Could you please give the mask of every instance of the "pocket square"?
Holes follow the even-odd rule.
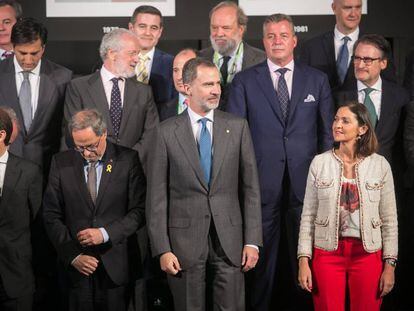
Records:
[[[312,94],[308,94],[307,98],[304,99],[305,104],[306,103],[311,102],[315,102],[315,99],[313,95]]]

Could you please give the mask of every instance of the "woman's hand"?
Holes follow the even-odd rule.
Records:
[[[387,263],[384,264],[384,269],[381,276],[380,283],[380,289],[381,293],[380,296],[383,297],[389,293],[393,288],[395,280],[394,271],[395,269],[396,268]]]
[[[299,269],[298,278],[299,284],[301,288],[310,292],[312,291],[312,275],[311,270],[309,266],[309,258],[307,257],[300,257],[299,260]]]

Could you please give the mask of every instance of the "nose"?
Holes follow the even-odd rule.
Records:
[[[221,93],[221,87],[219,83],[217,83],[212,89],[212,94],[216,95],[220,95]]]
[[[360,60],[358,64],[357,62],[357,68],[364,68],[365,66],[365,62],[362,60]]]
[[[222,27],[218,27],[216,31],[216,35],[219,37],[220,37],[224,36],[225,32],[224,34],[224,29]]]

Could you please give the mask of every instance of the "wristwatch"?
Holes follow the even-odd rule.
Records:
[[[386,260],[385,258],[385,263],[386,263],[392,266],[392,267],[396,267],[397,263],[397,260],[392,258],[387,258]]]

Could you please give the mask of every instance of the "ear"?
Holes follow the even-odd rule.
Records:
[[[184,87],[185,93],[189,96],[193,95],[191,93],[191,88],[190,84],[184,84]]]
[[[367,130],[368,130],[368,126],[366,125],[362,125],[364,126],[359,127],[358,132],[359,136],[363,136],[362,135],[366,134]]]
[[[381,60],[380,61],[380,66],[381,70],[383,70],[387,67],[388,63],[388,60],[387,59],[383,59]]]
[[[133,24],[129,22],[128,25],[128,29],[131,31],[133,31]]]

